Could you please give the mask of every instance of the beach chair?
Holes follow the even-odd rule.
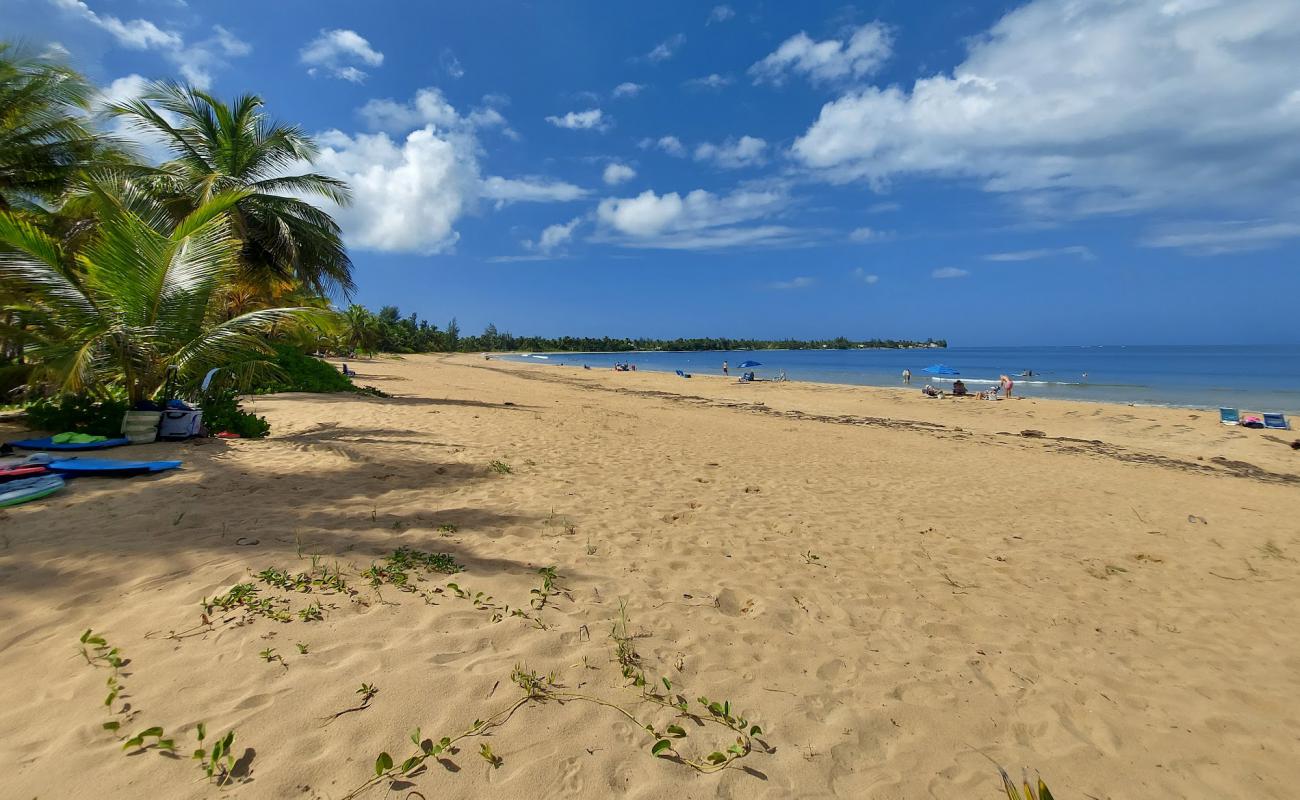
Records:
[[[1221,424],[1228,425],[1238,425],[1240,421],[1238,409],[1234,408],[1220,407],[1219,411]]]
[[[1289,425],[1283,413],[1279,412],[1263,414],[1264,427],[1270,429],[1289,430]]]
[[[680,369],[674,371],[676,375],[683,378],[692,378],[691,374],[684,373],[684,371]]]

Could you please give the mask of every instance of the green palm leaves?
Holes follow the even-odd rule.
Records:
[[[118,195],[94,187],[101,209],[95,237],[70,258],[58,241],[15,214],[0,212],[0,282],[24,297],[35,334],[27,348],[47,377],[66,392],[108,385],[122,386],[132,403],[150,396],[161,387],[168,367],[176,366],[182,381],[196,382],[212,366],[246,374],[262,367],[269,350],[264,337],[273,327],[310,322],[324,313],[312,308],[267,308],[224,320],[218,294],[240,268],[241,240],[232,234],[238,205],[248,194],[239,190],[216,192],[173,225],[166,205],[129,186]]]
[[[171,83],[155,83],[143,98],[110,107],[110,112],[126,120],[136,129],[165,143],[174,158],[146,180],[146,186],[170,208],[188,213],[221,194],[232,192],[243,193],[230,212],[232,233],[240,242],[238,278],[243,282],[263,289],[283,281],[297,281],[319,294],[353,290],[350,260],[343,245],[339,227],[329,214],[302,198],[319,198],[342,206],[351,200],[346,185],[333,177],[312,173],[294,173],[310,163],[317,151],[313,140],[297,127],[276,124],[263,113],[263,101],[255,95],[243,95],[228,104],[200,90]]]
[[[99,146],[97,138],[84,127],[81,113],[93,91],[82,78],[70,69],[27,54],[8,44],[0,41],[0,210],[32,207],[35,203],[57,196],[77,171],[90,163]]]

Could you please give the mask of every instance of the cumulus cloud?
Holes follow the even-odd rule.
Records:
[[[545,228],[536,242],[528,241],[523,242],[525,249],[533,250],[548,255],[552,254],[570,241],[575,230],[581,222],[581,217],[577,217],[566,223],[555,224]]]
[[[733,78],[716,73],[713,73],[708,75],[687,80],[683,84],[688,88],[701,89],[718,91],[728,86],[733,82]]]
[[[625,82],[618,85],[613,89],[612,94],[613,98],[631,98],[636,96],[644,89],[644,85],[632,82]]]
[[[946,267],[933,270],[931,274],[934,279],[954,279],[968,276],[970,272],[964,269],[953,267]]]
[[[676,157],[684,157],[686,153],[685,147],[677,137],[672,135],[665,135],[657,139],[651,138],[642,139],[639,143],[639,147],[643,149],[648,149],[652,148],[661,150],[667,154]]]
[[[816,281],[812,277],[804,276],[800,276],[789,280],[783,281],[776,281],[768,284],[769,288],[777,290],[788,290],[806,288],[814,285]]]
[[[593,130],[604,131],[611,125],[610,121],[600,108],[576,112],[572,111],[560,116],[546,116],[546,121],[557,127],[572,130]]]
[[[375,132],[348,134],[334,129],[316,136],[321,149],[314,170],[343,179],[352,187],[353,203],[341,209],[324,204],[340,223],[349,246],[367,250],[432,254],[449,252],[460,238],[455,223],[483,200],[493,201],[497,207],[517,202],[565,202],[585,198],[587,191],[573,184],[537,176],[481,178],[479,159],[483,151],[477,136],[484,126],[501,124],[493,105],[504,104],[504,98],[483,98],[486,105],[463,116],[434,87],[419,90],[411,101],[373,100],[358,111]]]
[[[736,246],[788,244],[797,240],[798,232],[786,226],[747,224],[776,215],[788,205],[788,197],[781,191],[741,189],[721,197],[705,190],[695,190],[683,196],[675,192],[661,195],[649,190],[631,198],[607,198],[600,202],[596,214],[603,231],[602,239],[630,247],[673,249],[711,249]]]
[[[605,167],[603,174],[603,180],[608,185],[617,185],[635,178],[637,173],[632,167],[618,162],[612,162]]]
[[[880,185],[897,174],[925,174],[974,178],[989,192],[1011,193],[1027,209],[1052,216],[1116,212],[1197,204],[1256,209],[1294,201],[1294,177],[1300,173],[1300,103],[1292,54],[1300,51],[1300,4],[1278,0],[1223,0],[1116,2],[1104,0],[1035,0],[1007,14],[972,44],[964,60],[951,72],[917,80],[910,89],[869,87],[849,92],[823,107],[818,118],[792,148],[795,158],[834,181],[864,179]]]
[[[728,5],[717,5],[712,8],[706,21],[706,25],[709,24],[726,22],[734,17],[736,13],[732,7]]]
[[[879,275],[869,273],[864,269],[860,267],[852,271],[852,276],[856,279],[861,281],[869,285],[875,285],[879,280]]]
[[[846,40],[832,39],[816,42],[803,31],[783,42],[776,50],[749,68],[749,73],[756,84],[765,82],[780,85],[791,75],[801,75],[816,84],[863,78],[875,72],[892,54],[892,42],[889,28],[880,22],[871,22],[857,28]]]
[[[1289,240],[1300,239],[1300,223],[1271,220],[1250,220],[1244,221],[1212,222],[1164,228],[1149,234],[1141,241],[1142,245],[1155,248],[1176,248],[1195,255],[1215,255],[1264,249],[1277,246]]]
[[[149,20],[141,19],[124,20],[111,15],[97,13],[81,0],[50,0],[54,5],[110,34],[118,44],[129,49],[157,51],[176,67],[186,81],[202,89],[210,87],[213,70],[225,65],[228,58],[248,55],[252,50],[252,46],[221,25],[214,26],[212,36],[198,41],[187,42],[182,34],[161,28]]]
[[[720,144],[702,143],[695,148],[694,157],[696,161],[709,162],[723,168],[734,169],[764,164],[764,155],[767,145],[764,139],[745,135],[737,139],[730,138]]]
[[[309,67],[308,74],[314,76],[322,72],[326,75],[354,82],[362,82],[369,74],[359,68],[357,64],[375,68],[383,64],[384,54],[374,49],[366,39],[354,31],[346,29],[321,30],[320,35],[303,47],[300,53],[300,61]]]
[[[656,63],[671,59],[685,42],[685,38],[684,34],[678,33],[657,45],[650,51],[646,54],[645,58],[650,61]]]
[[[352,205],[330,209],[343,227],[348,244],[362,249],[430,254],[449,251],[460,238],[453,225],[474,202],[480,184],[474,142],[467,136],[441,134],[433,124],[409,133],[405,138],[393,139],[386,133],[348,135],[334,129],[318,136],[321,150],[316,162],[316,170],[345,180],[354,192]]]
[[[987,261],[1000,262],[1016,262],[1036,260],[1066,256],[1072,257],[1085,261],[1091,261],[1097,258],[1088,247],[1079,245],[1056,248],[1047,248],[986,254],[983,259]]]

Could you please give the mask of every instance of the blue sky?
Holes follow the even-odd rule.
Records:
[[[112,98],[137,94],[149,79],[184,78],[224,95],[257,92],[273,115],[316,134],[323,149],[317,168],[350,181],[356,202],[339,212],[356,265],[359,303],[392,304],[442,323],[455,314],[469,332],[491,323],[516,333],[659,336],[946,337],[955,345],[1299,342],[1294,310],[1300,289],[1300,5],[1291,0],[1038,0],[1010,2],[523,3],[191,2],[180,0],[0,0],[6,35],[61,49]]]

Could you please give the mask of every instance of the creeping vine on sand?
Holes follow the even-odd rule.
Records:
[[[554,672],[543,676],[520,664],[512,671],[511,680],[523,692],[521,697],[484,719],[478,719],[464,731],[435,740],[422,737],[419,728],[411,733],[410,740],[416,749],[399,764],[388,751],[380,752],[374,763],[374,775],[346,795],[343,800],[355,800],[376,785],[421,773],[428,760],[459,752],[458,743],[469,738],[483,736],[507,723],[520,708],[529,704],[584,702],[605,708],[625,718],[650,738],[649,751],[652,756],[674,761],[702,773],[716,772],[751,754],[756,746],[768,750],[757,738],[763,734],[762,728],[734,711],[730,701],[714,701],[702,696],[697,699],[698,708],[690,704],[682,694],[673,694],[673,685],[666,676],[653,683],[648,680],[629,634],[625,605],[621,604],[619,616],[613,623],[610,638],[614,645],[614,656],[631,688],[638,689],[638,701],[651,703],[672,711],[677,718],[689,719],[698,726],[715,725],[735,734],[735,741],[724,749],[716,749],[701,757],[692,757],[682,752],[678,745],[689,736],[685,726],[674,723],[659,728],[617,704],[591,695],[566,690]],[[484,742],[478,753],[495,769],[504,761]]]

